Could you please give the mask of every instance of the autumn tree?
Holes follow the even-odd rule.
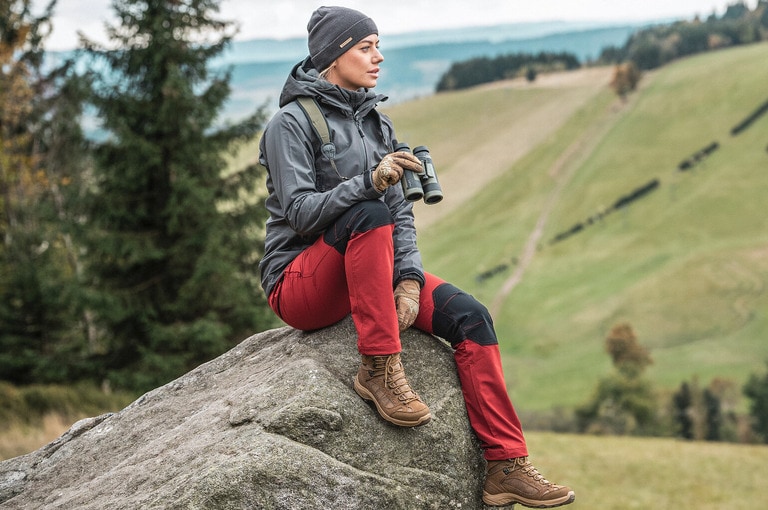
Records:
[[[614,372],[599,380],[593,398],[575,411],[580,430],[588,432],[623,434],[635,434],[650,433],[655,425],[656,411],[656,398],[650,383],[642,377],[643,370],[652,363],[650,355],[646,349],[638,343],[635,333],[629,324],[620,324],[613,327],[605,340],[605,348],[613,362]]]
[[[641,73],[633,61],[628,61],[615,66],[610,86],[614,91],[622,100],[626,100],[628,94],[636,89],[638,83],[641,77]]]
[[[632,328],[629,324],[623,323],[613,327],[610,332],[605,341],[605,348],[612,360],[614,367],[623,375],[629,378],[634,378],[639,377],[646,367],[653,363],[649,353],[643,346],[638,343],[637,338]]]
[[[30,0],[0,0],[0,170],[1,174],[0,187],[3,210],[2,223],[3,241],[6,248],[14,244],[16,234],[24,231],[26,205],[34,201],[36,192],[40,188],[33,152],[33,135],[31,128],[34,122],[35,100],[35,84],[38,79],[41,58],[40,33],[48,20],[47,15],[36,19],[30,12]]]
[[[233,23],[219,19],[216,0],[115,0],[112,5],[119,24],[108,26],[109,43],[103,46],[85,40],[87,54],[93,62],[93,101],[101,123],[102,137],[94,156],[94,183],[88,199],[90,230],[88,256],[92,282],[92,307],[96,310],[103,336],[102,376],[121,386],[146,391],[225,351],[250,334],[272,324],[258,283],[257,262],[261,254],[261,228],[265,217],[261,199],[253,195],[261,174],[255,165],[229,172],[225,155],[237,142],[253,139],[264,118],[261,110],[236,123],[225,124],[218,116],[230,92],[228,71],[214,71],[210,61],[221,54],[235,33]]]
[[[73,287],[63,240],[65,230],[55,214],[54,189],[63,183],[50,170],[53,161],[62,169],[72,162],[51,146],[47,127],[60,118],[55,111],[62,98],[56,88],[63,72],[61,67],[43,72],[43,43],[50,30],[50,19],[55,3],[51,1],[41,15],[32,15],[30,0],[0,1],[0,191],[2,244],[0,248],[0,378],[17,383],[46,380],[54,376],[43,369],[46,365],[60,369],[60,341],[76,328]],[[73,149],[72,141],[78,130],[70,126],[65,130],[67,141],[62,144]],[[70,111],[66,115],[68,123],[73,118]]]

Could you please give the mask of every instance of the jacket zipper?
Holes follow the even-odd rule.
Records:
[[[362,163],[363,172],[367,171],[367,163],[368,159],[367,146],[365,142],[365,135],[363,131],[359,111],[355,111],[353,114],[353,119],[354,121],[361,139],[361,141],[363,148],[363,165]]]

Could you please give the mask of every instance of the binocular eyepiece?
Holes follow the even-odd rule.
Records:
[[[424,173],[418,174],[409,170],[405,170],[400,180],[406,200],[413,202],[423,199],[426,204],[431,205],[440,202],[443,198],[442,190],[438,181],[432,159],[427,146],[418,146],[413,149],[412,154],[420,160],[424,169]],[[394,152],[406,152],[411,153],[410,147],[405,143],[397,143],[394,148]]]

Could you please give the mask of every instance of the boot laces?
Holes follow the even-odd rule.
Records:
[[[517,460],[516,463],[520,468],[523,473],[530,477],[535,481],[543,485],[550,486],[557,486],[546,479],[530,462],[527,457],[522,457]]]
[[[405,376],[403,366],[398,355],[393,355],[389,356],[374,356],[374,370],[378,371],[383,369],[384,375],[384,383],[386,387],[390,388],[400,401],[406,404],[415,400],[419,400],[418,396],[412,389]]]

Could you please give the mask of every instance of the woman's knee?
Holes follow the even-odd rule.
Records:
[[[381,226],[393,224],[394,221],[388,207],[383,201],[377,200],[368,200],[354,204],[342,217],[342,221],[356,232],[362,232],[374,229]]]
[[[435,289],[433,293],[434,304],[433,327],[435,334],[449,341],[454,347],[464,340],[470,340],[481,345],[493,345],[498,343],[491,316],[487,308],[471,295],[448,283],[444,283]]]
[[[345,213],[341,215],[331,227],[326,230],[324,237],[325,242],[343,253],[347,243],[353,235],[368,232],[377,228],[395,224],[392,216],[386,204],[379,200],[369,200],[359,202],[350,207]]]

